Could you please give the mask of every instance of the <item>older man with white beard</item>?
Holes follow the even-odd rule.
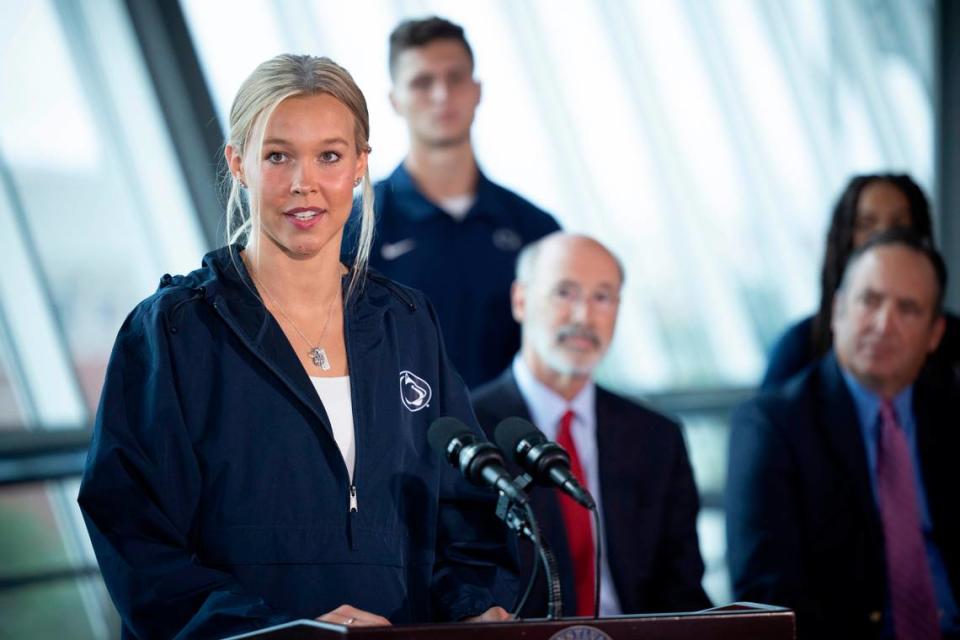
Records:
[[[595,497],[603,525],[600,614],[606,615],[695,610],[711,606],[701,586],[703,568],[695,526],[699,502],[679,424],[647,408],[596,386],[591,377],[613,338],[624,275],[621,263],[603,245],[589,237],[557,232],[526,247],[518,258],[516,278],[511,293],[513,316],[521,325],[521,350],[508,370],[472,395],[478,419],[489,436],[505,417],[518,416],[532,421],[549,439],[558,441],[570,454],[572,471]],[[565,615],[593,615],[595,532],[589,513],[556,489],[533,491],[531,498],[545,540],[557,555]],[[542,574],[520,616],[531,617],[545,614],[546,587]],[[521,548],[524,573],[529,577],[534,555],[529,545]]]

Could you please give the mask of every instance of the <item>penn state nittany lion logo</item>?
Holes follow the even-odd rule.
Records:
[[[563,629],[550,637],[550,640],[612,640],[608,634],[598,628],[586,625],[574,625]]]
[[[427,407],[432,396],[432,390],[429,384],[421,378],[407,370],[400,371],[400,379],[401,399],[404,405],[409,411],[414,412],[418,411]]]

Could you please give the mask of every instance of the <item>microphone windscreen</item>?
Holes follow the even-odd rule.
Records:
[[[469,436],[476,439],[474,432],[464,423],[456,418],[447,416],[436,419],[431,425],[428,430],[427,438],[431,448],[442,456],[446,457],[448,453],[447,448],[452,440],[458,437]]]
[[[499,423],[495,430],[494,436],[497,446],[512,459],[516,459],[518,446],[521,441],[525,440],[534,446],[546,441],[546,438],[538,428],[528,421],[519,417],[508,417]]]

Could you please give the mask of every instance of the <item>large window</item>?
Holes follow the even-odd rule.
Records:
[[[79,3],[55,0],[24,2],[0,0],[0,157],[0,430],[9,434],[88,428],[99,397],[105,368],[117,330],[134,304],[153,290],[164,271],[186,271],[198,265],[204,244],[123,3],[119,0]],[[0,486],[0,636],[104,638],[117,636],[116,617],[95,571],[93,555],[76,505],[77,479]]]
[[[15,245],[0,256],[7,318],[14,322],[25,297],[36,297],[39,305],[47,304],[55,345],[42,345],[62,351],[76,381],[52,380],[45,386],[80,386],[87,409],[95,408],[106,360],[120,322],[136,301],[152,291],[164,270],[186,271],[198,265],[202,249],[197,222],[186,198],[149,83],[119,2],[90,3],[85,8],[73,3],[21,2],[5,2],[2,69],[4,89],[0,103],[0,157],[6,179],[3,185],[12,237],[5,234],[3,242]],[[37,338],[36,327],[24,326],[16,344]],[[26,367],[35,359],[43,366],[43,358],[23,358]]]

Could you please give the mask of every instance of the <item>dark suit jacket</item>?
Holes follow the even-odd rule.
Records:
[[[886,593],[882,527],[871,490],[867,459],[856,410],[832,352],[777,390],[743,403],[733,414],[726,498],[729,566],[735,595],[739,599],[789,606],[797,611],[799,638],[872,638],[880,636]],[[934,539],[942,554],[954,593],[960,593],[960,520],[958,516],[956,459],[960,446],[960,421],[945,389],[917,384],[914,388],[914,411],[917,423],[917,444],[932,522]]]
[[[623,613],[660,612],[696,610],[712,606],[701,586],[704,567],[699,551],[696,524],[699,500],[679,425],[661,415],[597,387],[596,401],[597,439],[602,506],[607,559]],[[531,501],[544,536],[556,554],[561,576],[564,612],[569,615],[575,610],[573,577],[561,512],[555,489],[532,488]],[[497,379],[472,393],[478,421],[492,440],[495,427],[506,417],[518,416],[529,420],[531,415],[509,368]],[[535,617],[546,614],[547,592],[542,570],[534,591],[520,616]],[[523,567],[521,591],[529,577],[533,559],[532,545],[526,542],[521,546]],[[521,471],[510,463],[515,474]]]

